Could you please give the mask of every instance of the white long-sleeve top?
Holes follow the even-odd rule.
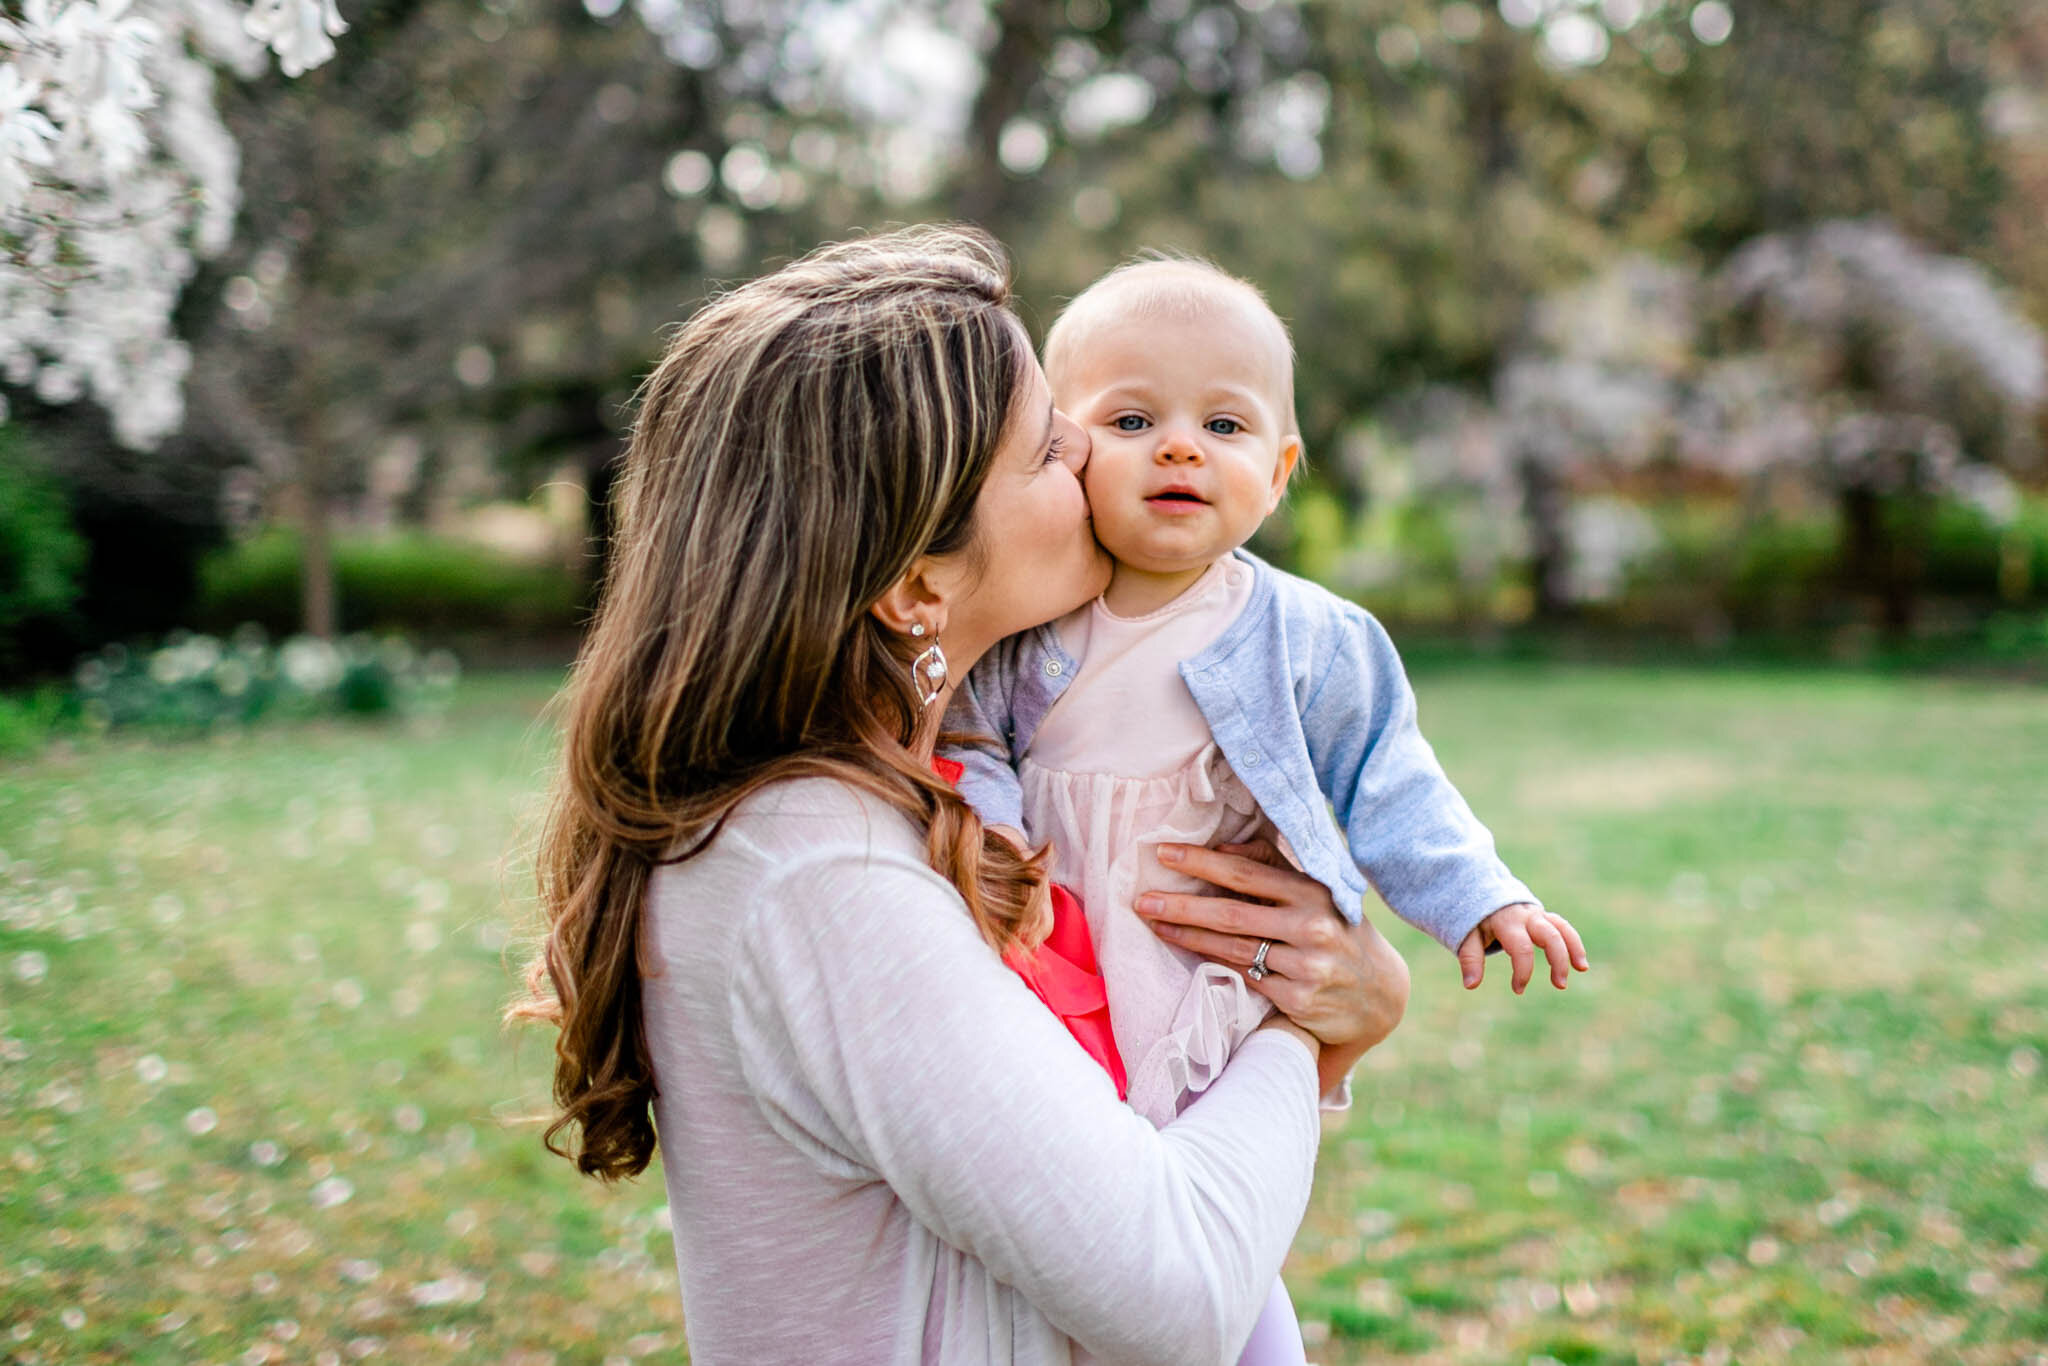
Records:
[[[1088,1354],[1110,1362],[1231,1363],[1251,1330],[1307,1204],[1318,1135],[1316,1071],[1308,1050],[1288,1034],[1261,1030],[1236,1053],[1221,1079],[1173,1123],[1158,1131],[1118,1101],[1107,1075],[980,938],[955,890],[923,862],[921,838],[899,813],[834,781],[807,780],[776,785],[743,803],[707,852],[658,872],[648,892],[643,943],[643,1015],[660,1093],[655,1108],[692,1360],[702,1364],[790,1362],[1062,1363]]]

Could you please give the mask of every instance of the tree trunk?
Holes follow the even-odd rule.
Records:
[[[1848,488],[1842,494],[1841,506],[1845,536],[1845,569],[1848,589],[1854,594],[1876,599],[1881,627],[1888,638],[1898,641],[1909,636],[1917,619],[1917,589],[1920,570],[1918,548],[1895,534],[1888,521],[1885,498],[1870,488]]]
[[[1535,614],[1539,620],[1558,621],[1570,615],[1574,606],[1569,591],[1569,549],[1565,532],[1566,494],[1554,470],[1539,456],[1524,454],[1519,462],[1524,508],[1531,538],[1531,575],[1535,598]]]
[[[331,539],[332,501],[336,485],[330,430],[322,415],[325,397],[320,388],[321,367],[306,363],[321,354],[321,338],[315,322],[322,312],[311,295],[303,292],[294,307],[294,348],[300,361],[293,370],[301,411],[308,414],[296,434],[295,465],[301,502],[301,596],[303,632],[320,639],[333,640],[338,630],[338,592]],[[335,146],[346,120],[334,95],[341,79],[330,69],[320,73],[321,89],[329,98],[307,123],[311,229],[302,239],[298,264],[306,279],[317,278],[335,254],[336,223],[341,220]]]
[[[333,640],[338,628],[338,592],[331,540],[331,511],[325,457],[317,441],[312,441],[301,451],[299,484],[301,560],[301,628],[304,633],[322,639]]]
[[[1000,160],[999,150],[1002,128],[1022,110],[1044,67],[1059,20],[1057,7],[1046,0],[1002,0],[992,9],[997,36],[983,63],[984,79],[971,111],[966,141],[970,153],[953,196],[957,216],[999,233],[1008,225],[1015,188]]]

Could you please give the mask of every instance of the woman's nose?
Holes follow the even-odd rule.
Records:
[[[1092,441],[1086,429],[1062,413],[1057,413],[1055,421],[1060,424],[1062,460],[1074,474],[1079,475],[1084,471],[1092,452]]]

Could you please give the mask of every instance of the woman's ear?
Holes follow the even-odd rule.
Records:
[[[1269,494],[1268,509],[1269,514],[1275,509],[1283,496],[1292,473],[1302,452],[1302,444],[1299,436],[1288,436],[1278,453]]]
[[[870,609],[875,618],[893,633],[909,636],[921,625],[923,638],[934,639],[945,629],[948,605],[945,578],[931,557],[920,557],[902,577],[888,588]]]

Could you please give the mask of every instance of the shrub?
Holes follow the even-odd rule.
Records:
[[[32,621],[62,617],[72,606],[80,590],[80,574],[87,556],[86,543],[75,529],[62,491],[30,453],[22,437],[11,428],[0,426],[0,668],[14,655],[18,631]]]
[[[460,672],[453,655],[442,649],[421,654],[402,638],[355,635],[337,644],[309,637],[292,637],[273,649],[261,628],[247,624],[227,639],[178,631],[153,649],[111,645],[79,661],[71,703],[81,721],[90,729],[137,728],[172,733],[201,733],[226,724],[248,724],[272,715],[375,714],[444,704]]]
[[[1986,621],[1983,632],[1984,653],[1991,661],[2021,663],[2048,662],[2048,613],[2037,609],[2033,612],[2009,611],[1995,613]]]
[[[573,574],[558,566],[527,563],[472,544],[414,533],[340,537],[333,543],[341,626],[346,631],[403,632],[433,636],[476,631],[509,634],[538,634],[572,630],[580,623],[584,590]],[[253,622],[281,635],[300,625],[300,555],[297,535],[275,530],[211,555],[201,568],[201,623],[218,630],[237,622]]]
[[[1973,505],[1948,503],[1937,508],[1926,533],[1925,581],[1932,592],[1970,598],[2000,598],[2014,602],[2048,600],[2048,500],[2022,499],[2014,516],[2002,526]]]
[[[15,757],[32,754],[47,740],[75,719],[75,710],[61,687],[47,685],[32,692],[18,695],[0,694],[0,757]]]
[[[1831,513],[1813,517],[1767,519],[1742,527],[1736,534],[1729,557],[1729,573],[1724,592],[1732,615],[1741,625],[1787,628],[1809,625],[1839,596],[1841,573],[1841,534],[1838,520]]]

